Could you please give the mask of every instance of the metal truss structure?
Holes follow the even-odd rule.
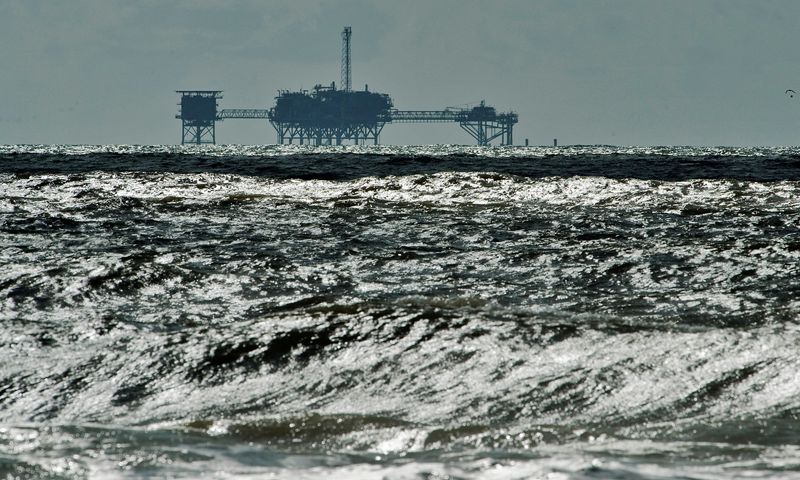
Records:
[[[386,122],[382,121],[373,123],[354,123],[331,126],[310,125],[299,122],[283,122],[278,120],[272,109],[223,109],[218,116],[218,120],[231,119],[268,119],[277,132],[277,140],[279,144],[290,144],[294,143],[316,145],[341,145],[344,140],[351,141],[355,144],[366,144],[369,140],[374,144],[378,144],[378,138]]]
[[[215,122],[212,122],[208,125],[201,125],[196,123],[188,126],[184,121],[181,144],[215,144],[216,140],[215,131]]]
[[[352,31],[351,27],[345,27],[342,33],[342,47],[341,70],[341,87],[347,92],[352,90],[351,52],[351,41]]]
[[[267,119],[269,110],[267,109],[224,109],[219,112],[217,118],[218,120],[231,119]]]
[[[218,120],[231,119],[269,119],[277,134],[279,144],[290,144],[294,143],[316,145],[341,145],[344,140],[352,141],[356,144],[365,144],[369,141],[375,144],[386,122],[348,124],[337,126],[321,126],[305,125],[298,122],[281,122],[276,120],[270,109],[224,109],[219,112]]]
[[[513,145],[513,126],[517,121],[517,115],[513,113],[508,114],[498,115],[496,119],[487,121],[483,120],[460,122],[461,128],[470,134],[477,142],[481,146],[489,146],[494,139],[501,138],[500,144],[508,146]]]
[[[277,131],[279,144],[291,144],[297,141],[301,146],[305,143],[316,145],[341,145],[344,140],[349,140],[356,144],[365,144],[370,141],[377,146],[378,138],[384,125],[383,123],[371,124],[354,124],[337,127],[308,127],[295,124],[272,123],[273,127]]]
[[[500,145],[513,145],[513,127],[518,121],[518,115],[514,112],[495,114],[493,107],[487,107],[482,103],[480,107],[468,109],[422,110],[391,110],[388,114],[381,116],[376,123],[356,123],[325,127],[309,125],[298,122],[279,122],[270,109],[225,109],[220,111],[217,119],[268,119],[276,131],[278,144],[341,145],[343,141],[351,141],[355,144],[378,143],[379,136],[386,123],[458,123],[460,127],[472,136],[480,146],[487,146],[500,137]]]
[[[377,145],[384,126],[390,123],[456,123],[482,146],[487,146],[500,137],[501,145],[513,145],[513,126],[519,121],[515,112],[500,113],[483,102],[478,106],[466,109],[424,110],[395,110],[390,95],[369,91],[368,86],[362,91],[352,91],[351,52],[352,27],[345,27],[342,33],[341,74],[340,90],[332,82],[330,86],[317,85],[310,91],[279,91],[274,108],[268,109],[227,109],[217,112],[217,99],[221,98],[221,91],[178,91],[181,95],[181,113],[175,117],[182,120],[182,143],[215,143],[215,122],[227,119],[255,119],[268,120],[275,130],[278,144],[341,145],[343,141],[350,141],[357,145],[371,142]]]
[[[492,107],[486,107],[482,101],[480,106],[472,109],[421,110],[411,111],[405,111],[395,110],[391,112],[389,122],[394,123],[458,123],[460,127],[472,136],[480,146],[489,146],[494,139],[501,138],[501,145],[513,145],[513,127],[518,121],[518,115],[514,112],[497,114]]]
[[[176,115],[182,122],[181,144],[216,144],[216,133],[215,129],[217,117],[217,100],[222,98],[222,91],[202,90],[181,90],[176,92],[181,94],[180,112]]]

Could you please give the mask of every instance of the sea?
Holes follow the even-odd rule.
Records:
[[[0,154],[0,479],[547,479],[800,479],[800,148],[566,146],[562,147],[370,146],[134,146],[5,145]]]

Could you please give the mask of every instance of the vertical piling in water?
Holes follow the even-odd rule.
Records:
[[[553,146],[556,147],[558,146],[558,141],[559,140],[555,139],[553,141]]]
[[[525,145],[526,147],[529,146],[529,140],[527,137],[525,140]]]

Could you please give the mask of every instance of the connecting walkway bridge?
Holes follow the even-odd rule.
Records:
[[[268,120],[278,132],[278,143],[319,143],[340,144],[342,139],[373,140],[376,145],[378,135],[385,124],[396,123],[414,123],[418,124],[441,123],[456,123],[476,140],[479,146],[489,146],[493,140],[500,138],[503,145],[513,145],[513,127],[518,121],[518,116],[515,112],[497,114],[493,107],[488,107],[482,101],[480,105],[470,109],[418,110],[399,110],[393,109],[379,116],[375,125],[363,131],[350,125],[335,126],[326,128],[318,128],[313,131],[304,126],[277,122],[273,115],[272,109],[223,109],[218,111],[216,120],[237,119],[255,119]]]

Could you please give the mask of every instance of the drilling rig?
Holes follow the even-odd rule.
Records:
[[[434,110],[399,110],[395,108],[389,95],[370,91],[367,85],[363,90],[353,91],[352,86],[352,60],[351,47],[352,29],[348,26],[342,31],[341,72],[341,82],[338,89],[334,81],[329,85],[317,84],[313,89],[296,91],[280,90],[271,109],[221,109],[212,120],[203,117],[201,126],[211,133],[209,144],[215,141],[213,120],[238,119],[267,119],[276,131],[278,144],[340,145],[345,141],[350,141],[357,145],[371,142],[377,145],[380,133],[387,123],[456,123],[482,146],[487,146],[499,138],[502,145],[513,145],[513,127],[518,121],[518,116],[515,112],[497,113],[494,107],[488,106],[483,101],[473,108]],[[200,130],[190,130],[197,121],[182,108],[182,112],[175,116],[184,120],[184,142],[188,136],[191,143],[200,143]],[[218,99],[221,92],[215,91],[213,96]]]
[[[352,91],[351,56],[351,43],[352,31],[351,27],[345,27],[342,34],[341,79],[340,90],[333,81],[329,86],[316,85],[310,92],[305,90],[295,92],[280,91],[274,107],[269,111],[268,118],[278,134],[278,143],[304,143],[341,145],[343,140],[349,140],[355,143],[371,141],[377,145],[379,135],[384,126],[390,119],[390,113],[393,105],[389,95],[369,91],[367,86],[363,91]]]

